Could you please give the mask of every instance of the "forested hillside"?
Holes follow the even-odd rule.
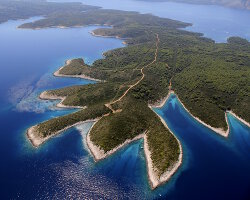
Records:
[[[36,29],[55,27],[78,27],[96,24],[112,26],[112,28],[103,28],[95,30],[93,34],[98,36],[119,37],[124,39],[128,46],[103,53],[106,58],[95,61],[92,66],[87,65],[82,58],[75,59],[58,71],[63,75],[85,75],[92,78],[102,80],[102,82],[92,85],[82,85],[52,90],[43,93],[43,98],[50,97],[61,99],[64,106],[78,106],[86,108],[74,113],[46,121],[32,127],[32,134],[43,141],[80,122],[87,120],[99,119],[90,133],[90,137],[94,144],[106,152],[111,150],[124,142],[141,134],[146,135],[154,167],[159,177],[178,161],[181,151],[178,141],[166,126],[164,126],[159,117],[152,111],[148,105],[158,102],[168,95],[170,85],[184,105],[192,114],[213,127],[222,129],[226,131],[228,127],[225,118],[225,111],[231,110],[244,119],[250,122],[250,43],[246,40],[235,37],[229,38],[227,43],[216,43],[212,40],[204,37],[200,34],[182,30],[190,24],[168,19],[161,18],[148,14],[140,14],[136,12],[130,12],[100,9],[83,5],[76,3],[64,4],[41,1],[30,1],[25,2],[0,0],[0,17],[1,23],[10,19],[24,19],[33,16],[43,16],[42,19],[21,25],[19,28]]]
[[[56,3],[39,0],[25,0],[21,1],[15,0],[0,0],[0,23],[2,23],[9,20],[26,19],[35,16],[41,16],[45,17],[49,15],[57,13],[78,12],[85,11],[90,9],[94,9],[97,7],[83,5],[80,3]]]

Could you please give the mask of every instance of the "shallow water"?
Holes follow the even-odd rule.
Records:
[[[131,11],[137,11],[141,13],[150,13],[161,17],[179,20],[184,22],[188,22],[193,24],[193,26],[187,28],[187,30],[203,33],[205,37],[211,38],[217,42],[226,42],[227,38],[231,36],[239,36],[249,40],[250,42],[250,25],[249,21],[250,17],[250,12],[245,10],[234,9],[220,6],[210,5],[199,5],[179,3],[167,2],[148,2],[133,0],[78,0],[79,2],[83,2],[84,4],[100,6],[107,9],[113,9]],[[52,0],[58,2],[72,2],[75,0]]]
[[[61,66],[65,60],[74,57],[84,57],[88,63],[92,63],[95,59],[101,58],[101,53],[109,49],[122,47],[121,41],[116,39],[93,37],[88,32],[96,27],[68,29],[22,30],[14,28],[23,21],[11,21],[0,25],[0,42],[2,50],[0,56],[1,61],[0,68],[2,72],[0,76],[0,153],[1,157],[0,170],[0,193],[2,199],[52,199],[73,198],[140,199],[166,198],[171,199],[248,199],[250,184],[249,163],[250,141],[250,130],[239,122],[232,116],[228,116],[231,129],[230,137],[226,139],[218,135],[196,122],[181,106],[173,95],[162,109],[156,109],[157,113],[161,115],[182,143],[184,151],[183,165],[168,183],[151,192],[147,179],[146,166],[143,149],[143,141],[139,140],[121,150],[107,159],[95,164],[92,157],[88,152],[84,139],[92,124],[88,123],[69,130],[62,134],[55,137],[37,149],[33,148],[26,137],[25,132],[29,126],[54,117],[72,112],[74,110],[64,110],[54,108],[55,102],[41,101],[36,97],[42,90],[61,87],[69,85],[95,83],[78,79],[56,78],[50,74]]]
[[[0,58],[1,62],[0,66],[1,70],[0,77],[0,91],[1,95],[0,100],[1,105],[11,102],[20,110],[34,110],[30,106],[35,106],[35,103],[30,101],[34,100],[38,93],[45,89],[58,88],[69,85],[94,83],[93,81],[76,79],[74,78],[56,78],[51,74],[57,69],[64,64],[65,60],[74,58],[83,57],[86,63],[91,64],[97,59],[102,58],[102,53],[108,50],[124,46],[119,39],[94,37],[88,33],[98,27],[93,26],[82,28],[60,29],[55,28],[39,30],[34,30],[16,29],[17,26],[25,22],[35,20],[40,18],[33,18],[25,21],[10,21],[0,25],[1,39],[0,37],[1,51]]]
[[[41,182],[44,178],[37,168],[37,162],[43,161],[43,166],[55,161],[55,157],[51,157],[45,153],[51,150],[48,150],[44,153],[42,149],[46,147],[46,143],[41,149],[35,150],[27,140],[25,134],[26,129],[30,126],[37,123],[54,117],[72,112],[72,109],[64,110],[55,107],[56,102],[46,101],[42,101],[38,99],[38,94],[44,90],[58,88],[71,85],[96,83],[93,81],[71,78],[57,78],[52,75],[54,71],[64,64],[65,60],[78,57],[83,57],[86,63],[91,64],[97,59],[102,58],[102,53],[108,50],[125,46],[120,39],[93,37],[89,32],[98,27],[93,26],[84,28],[64,29],[25,30],[15,28],[20,24],[40,18],[33,18],[28,20],[10,21],[0,25],[0,31],[1,35],[0,39],[1,49],[0,58],[1,62],[0,67],[1,71],[0,76],[0,119],[1,123],[0,130],[0,154],[2,158],[0,166],[1,180],[0,178],[1,197],[11,197],[16,198],[20,192],[25,195],[25,198],[33,195],[32,191],[28,192],[29,186],[33,186],[33,179],[37,179]],[[33,176],[31,175],[33,170],[34,172]],[[41,170],[44,170],[42,166]]]

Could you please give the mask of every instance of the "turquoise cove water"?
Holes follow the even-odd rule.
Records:
[[[225,138],[219,135],[197,122],[191,115],[187,113],[174,94],[170,98],[163,108],[154,110],[168,123],[169,127],[175,134],[182,143],[184,151],[184,160],[181,173],[179,175],[175,183],[174,190],[166,194],[167,199],[248,199],[250,194],[249,191],[250,175],[248,171],[250,167],[250,159],[249,155],[250,149],[250,129],[235,119],[232,115],[228,114],[228,116],[230,127],[230,134],[228,138]]]

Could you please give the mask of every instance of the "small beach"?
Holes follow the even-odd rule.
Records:
[[[249,123],[240,117],[236,115],[233,111],[228,111],[226,112],[232,115],[238,120],[249,128],[250,127],[250,123]]]
[[[87,107],[77,106],[72,106],[64,105],[63,102],[64,101],[66,97],[61,97],[53,95],[49,95],[47,91],[42,92],[39,96],[39,98],[42,100],[61,100],[57,105],[56,103],[56,107],[60,108],[75,109],[83,109]]]
[[[79,75],[69,75],[61,74],[60,71],[62,69],[66,66],[70,64],[72,60],[67,60],[64,66],[60,67],[56,72],[55,71],[53,75],[57,77],[62,77],[75,78],[79,78],[93,81],[102,82],[104,81],[97,79],[87,76],[83,74]]]

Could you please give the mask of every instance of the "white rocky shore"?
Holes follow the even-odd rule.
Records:
[[[73,127],[84,123],[93,122],[97,121],[99,119],[89,119],[91,120],[81,121],[72,125],[68,126],[63,129],[58,131],[52,135],[48,136],[43,138],[38,135],[40,134],[36,132],[36,126],[33,126],[28,129],[26,135],[27,133],[27,136],[33,146],[37,148],[38,147],[51,138],[52,138],[61,133]]]
[[[157,117],[159,117],[161,121],[168,130],[176,139],[178,141],[180,152],[178,159],[175,163],[171,166],[159,177],[156,169],[154,168],[153,163],[151,157],[151,152],[150,152],[148,143],[147,138],[147,132],[145,132],[139,135],[132,139],[127,139],[124,143],[105,153],[100,147],[95,145],[91,140],[90,137],[90,133],[92,128],[89,131],[86,137],[86,143],[88,147],[96,162],[100,160],[104,159],[109,156],[116,152],[125,146],[135,141],[140,139],[144,139],[144,150],[147,166],[147,171],[150,184],[151,188],[154,189],[168,181],[175,173],[181,165],[182,164],[183,154],[182,147],[180,142],[178,139],[171,131],[168,127],[164,120],[159,116]],[[165,98],[155,106],[156,105],[149,105],[150,108],[155,107],[162,107],[165,103],[169,97],[171,93],[170,92],[166,98]],[[96,125],[94,123],[92,127]]]
[[[69,75],[61,74],[60,71],[65,67],[70,64],[71,64],[72,60],[71,58],[70,60],[68,60],[66,61],[64,66],[60,67],[56,72],[55,71],[53,75],[57,77],[62,77],[75,78],[79,78],[83,79],[90,80],[98,82],[103,82],[102,80],[93,78],[83,74],[79,75]]]
[[[227,125],[228,128],[227,131],[225,131],[221,128],[217,128],[213,127],[210,125],[204,122],[197,117],[194,116],[185,106],[178,97],[177,95],[176,95],[179,101],[185,110],[195,119],[200,123],[202,124],[208,128],[212,130],[216,133],[222,136],[227,137],[228,137],[230,129],[229,131],[229,125],[226,113],[225,111],[225,118]]]
[[[147,168],[148,176],[151,188],[154,189],[156,188],[170,179],[171,177],[177,170],[180,166],[182,162],[182,148],[180,143],[178,139],[177,138],[180,149],[180,152],[178,160],[175,164],[168,168],[166,172],[163,173],[160,177],[157,175],[157,171],[154,169],[153,164],[151,157],[151,152],[150,152],[147,140],[147,134],[146,132],[135,137],[135,138],[131,139],[127,139],[124,143],[105,153],[101,148],[97,146],[91,141],[90,137],[90,133],[91,129],[90,130],[86,137],[86,143],[89,149],[89,150],[93,156],[95,161],[97,162],[111,155],[127,145],[135,141],[140,139],[144,139],[144,151],[147,163]],[[93,124],[92,128],[95,125]]]
[[[227,113],[230,113],[232,115],[242,123],[245,125],[250,128],[250,123],[249,123],[245,120],[238,116],[232,111],[227,111]]]
[[[48,93],[49,92],[45,91],[43,92],[39,95],[39,97],[40,99],[45,100],[61,100],[56,106],[60,108],[64,108],[73,109],[71,108],[75,109],[73,108],[78,109],[82,109],[86,108],[86,106],[82,107],[83,106],[72,106],[64,105],[63,102],[64,101],[66,97],[64,97],[53,95],[48,94]]]

